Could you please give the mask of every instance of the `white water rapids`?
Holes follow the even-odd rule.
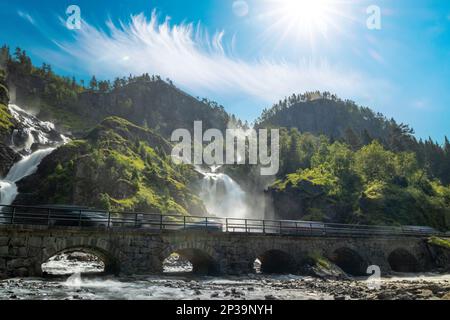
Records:
[[[10,104],[9,109],[13,116],[22,126],[20,130],[15,130],[12,139],[10,147],[17,152],[25,155],[20,161],[14,164],[4,179],[0,179],[0,205],[11,205],[14,201],[18,194],[18,189],[16,183],[26,177],[35,173],[39,165],[45,157],[52,153],[57,145],[69,141],[66,137],[57,133],[54,129],[54,124],[50,122],[45,122],[41,121],[16,105]],[[33,152],[31,151],[34,143],[43,148]]]

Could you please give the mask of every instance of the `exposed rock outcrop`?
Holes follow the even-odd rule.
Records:
[[[431,255],[436,266],[446,272],[450,272],[450,239],[445,239],[433,237],[429,239],[428,243],[428,247]]]
[[[5,145],[0,143],[0,177],[5,177],[15,162],[19,161],[21,157],[13,150],[9,147]]]
[[[313,216],[318,213],[322,216],[317,218],[328,218],[330,221],[336,213],[333,206],[333,202],[327,197],[325,191],[322,186],[313,184],[312,182],[304,180],[299,182],[296,186],[290,184],[286,185],[284,189],[281,189],[276,186],[270,187],[266,193],[268,198],[272,200],[274,209],[276,214],[284,219],[289,219],[294,220],[303,219],[307,216]],[[320,212],[315,212],[316,208],[320,208]]]

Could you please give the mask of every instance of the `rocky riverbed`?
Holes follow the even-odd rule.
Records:
[[[260,300],[285,299],[294,300],[362,300],[428,300],[443,299],[450,300],[450,276],[428,274],[411,277],[395,277],[382,279],[380,289],[370,289],[365,280],[329,280],[289,275],[280,276],[251,275],[239,277],[225,277],[221,278],[184,276],[154,276],[125,278],[103,277],[89,277],[75,274],[66,279],[8,279],[0,282],[0,299],[52,299],[63,300],[113,299],[117,300],[128,299],[174,299],[178,300],[189,299],[203,300],[208,299],[245,300],[253,299]]]
[[[363,278],[332,279],[291,275],[273,275],[252,274],[236,277],[199,277],[188,273],[192,268],[189,262],[175,255],[167,259],[165,265],[165,274],[161,276],[115,277],[98,275],[104,268],[103,262],[96,257],[85,253],[75,252],[56,256],[43,265],[43,271],[54,276],[46,278],[23,279],[19,278],[0,281],[0,299],[24,299],[39,300],[43,299],[60,300],[106,300],[146,299],[157,300],[169,299],[226,300],[311,300],[434,300],[441,299],[450,300],[450,275],[434,274],[397,274],[382,278],[377,283]]]

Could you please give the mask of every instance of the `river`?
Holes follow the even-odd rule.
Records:
[[[174,300],[277,300],[386,300],[420,300],[450,299],[450,275],[416,275],[412,277],[401,277],[385,278],[381,280],[381,290],[369,289],[363,280],[344,281],[324,280],[314,278],[289,275],[285,276],[275,276],[253,275],[238,277],[223,277],[219,278],[207,277],[179,276],[148,276],[121,278],[108,277],[83,277],[77,274],[65,279],[8,279],[0,282],[0,299],[59,300]]]
[[[76,261],[63,257],[49,262],[44,267],[45,271],[53,274],[74,273],[66,276],[61,275],[54,278],[17,278],[0,281],[0,299],[55,300],[214,300],[384,300],[423,300],[450,299],[450,275],[430,274],[397,274],[382,278],[378,289],[371,287],[365,279],[331,280],[293,275],[272,275],[252,274],[241,276],[205,277],[176,271],[185,271],[188,266],[182,265],[170,265],[166,275],[122,277],[104,276],[94,273],[102,270],[103,266],[99,260]],[[81,275],[80,272],[95,272]]]

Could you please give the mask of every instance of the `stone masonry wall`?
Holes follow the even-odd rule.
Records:
[[[388,261],[389,255],[396,249],[406,250],[420,262],[422,269],[431,267],[431,258],[425,239],[415,238],[307,238],[271,235],[251,235],[201,232],[197,231],[183,232],[151,233],[143,230],[121,229],[106,230],[102,229],[93,230],[74,228],[59,228],[15,226],[0,226],[0,278],[20,276],[22,277],[42,275],[41,265],[51,257],[61,252],[79,249],[99,256],[105,263],[107,272],[126,274],[156,274],[161,272],[164,259],[174,252],[184,255],[195,264],[198,270],[215,270],[220,273],[233,274],[252,273],[254,260],[269,251],[278,251],[290,256],[298,267],[309,254],[316,254],[333,259],[339,249],[345,248],[361,257],[367,265],[378,265],[384,274],[391,270]]]

